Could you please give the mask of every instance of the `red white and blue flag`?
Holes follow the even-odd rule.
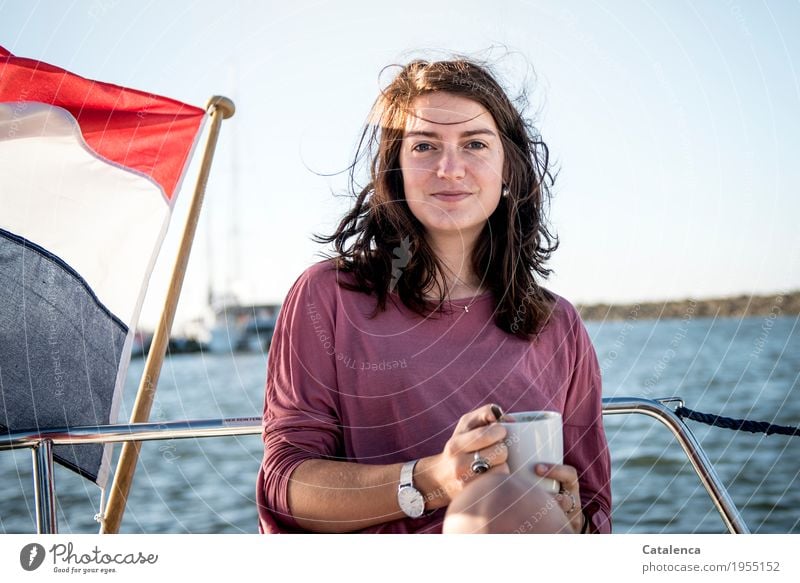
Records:
[[[0,398],[0,430],[10,431],[114,423],[119,409],[136,324],[154,262],[167,229],[176,194],[202,126],[205,110],[152,94],[86,79],[46,63],[14,56],[0,46]],[[103,445],[55,446],[55,460],[103,486],[108,476],[111,450]]]

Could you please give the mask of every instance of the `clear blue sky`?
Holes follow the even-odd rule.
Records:
[[[551,265],[556,271],[548,286],[574,302],[624,301],[755,293],[800,288],[800,34],[800,2],[608,2],[506,1],[493,8],[486,1],[375,3],[296,2],[292,3],[228,2],[134,2],[93,0],[80,3],[0,1],[0,44],[18,55],[44,60],[89,77],[151,91],[200,105],[213,93],[227,94],[237,102],[237,115],[224,126],[205,211],[178,318],[185,319],[202,312],[210,268],[218,291],[235,288],[245,300],[280,301],[298,274],[314,260],[319,247],[308,240],[312,231],[331,231],[346,204],[330,193],[343,187],[345,178],[318,176],[339,171],[349,163],[357,135],[379,87],[381,67],[420,55],[445,56],[450,51],[477,53],[493,46],[506,86],[531,90],[534,116],[560,167],[551,219],[563,243]],[[142,315],[144,324],[155,322],[185,208],[180,203]]]

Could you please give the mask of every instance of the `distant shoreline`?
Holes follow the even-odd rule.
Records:
[[[774,313],[774,317],[800,314],[800,290],[790,292],[754,296],[743,295],[722,298],[671,300],[622,304],[578,304],[576,307],[585,321],[610,321],[664,319],[684,319],[694,317],[718,317],[723,318],[736,317],[767,316]]]

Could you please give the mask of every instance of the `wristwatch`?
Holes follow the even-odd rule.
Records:
[[[419,459],[405,463],[401,470],[400,481],[398,489],[398,502],[401,509],[409,518],[418,518],[422,516],[424,512],[425,502],[423,496],[413,485],[413,470]]]

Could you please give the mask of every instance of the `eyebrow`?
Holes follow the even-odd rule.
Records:
[[[496,133],[489,129],[481,128],[482,129],[477,129],[465,131],[460,134],[460,137],[470,137],[476,135],[489,135],[494,137],[498,137]],[[409,131],[404,134],[404,137],[417,137],[417,136],[437,139],[441,138],[439,133],[428,131]]]

